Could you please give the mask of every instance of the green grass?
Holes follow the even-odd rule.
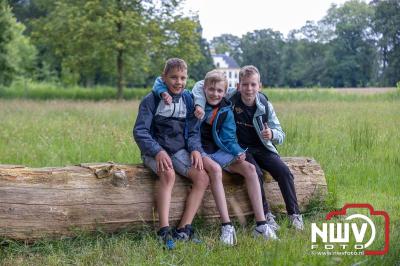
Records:
[[[97,86],[89,88],[74,86],[60,87],[60,85],[51,83],[43,83],[19,81],[14,83],[9,87],[0,87],[0,98],[7,99],[22,99],[45,100],[59,99],[78,100],[90,100],[95,101],[115,99],[117,98],[117,91],[115,87],[103,86]],[[127,100],[132,99],[139,99],[146,95],[151,89],[125,88],[123,94],[123,99]]]
[[[326,256],[310,255],[310,222],[322,221],[328,211],[315,209],[306,216],[306,231],[299,234],[288,228],[284,215],[279,220],[283,227],[279,234],[281,241],[267,243],[250,238],[252,223],[244,227],[238,226],[239,246],[232,248],[223,247],[218,244],[218,225],[206,226],[201,219],[196,221],[204,242],[200,245],[180,245],[173,253],[162,250],[157,243],[151,229],[145,229],[139,232],[128,232],[111,235],[101,233],[80,235],[76,238],[60,240],[44,240],[30,245],[3,239],[0,254],[0,265],[57,265],[62,264],[85,265],[136,264],[199,265],[221,264],[226,265],[348,265],[358,263],[362,265],[398,265],[400,249],[400,203],[398,178],[400,171],[400,134],[398,128],[400,124],[400,99],[389,94],[372,97],[359,96],[340,99],[335,96],[323,98],[320,102],[309,100],[321,97],[316,90],[316,95],[298,99],[269,93],[282,125],[287,134],[286,143],[279,148],[282,156],[313,156],[324,169],[333,206],[339,209],[345,203],[371,203],[376,209],[388,211],[391,219],[391,243],[389,255],[381,256]],[[136,117],[138,101],[104,101],[95,102],[4,100],[0,100],[0,164],[21,164],[34,167],[49,166],[60,166],[88,162],[114,161],[121,163],[140,163],[139,151],[132,140],[131,131]]]
[[[65,99],[70,100],[86,100],[95,101],[116,99],[117,91],[115,87],[105,86],[96,86],[88,88],[77,86],[62,86],[56,83],[35,82],[24,80],[17,80],[9,87],[2,87],[0,84],[0,99],[22,99],[45,100]],[[331,100],[351,102],[359,100],[366,101],[384,100],[395,101],[400,100],[400,88],[389,93],[368,94],[358,93],[341,93],[332,89],[323,88],[305,89],[278,89],[265,89],[264,91],[269,97],[275,101],[333,101]],[[123,98],[126,100],[140,99],[150,91],[150,88],[124,88]],[[192,84],[187,87],[191,88]]]

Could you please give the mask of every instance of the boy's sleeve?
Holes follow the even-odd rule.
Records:
[[[162,150],[162,148],[159,143],[154,140],[150,133],[152,121],[153,121],[153,114],[151,106],[154,105],[154,100],[152,104],[147,96],[140,104],[139,109],[138,115],[134,126],[133,133],[134,138],[142,154],[148,156],[155,157],[158,152]]]
[[[188,143],[187,141],[188,150],[191,154],[191,152],[196,150],[200,152],[200,153],[204,152],[202,148],[201,139],[201,135],[200,128],[201,120],[198,120],[194,115],[194,109],[193,111],[189,113],[187,118],[188,134]]]
[[[161,78],[162,77],[157,77],[157,79],[155,81],[152,89],[155,94],[161,99],[161,94],[168,91],[168,89],[165,83]]]
[[[204,80],[200,80],[202,81],[197,81],[192,90],[192,93],[194,97],[194,101],[195,105],[198,105],[204,109],[206,104],[206,97],[204,91]]]
[[[224,96],[228,99],[229,99],[237,92],[237,88],[233,87],[228,87],[227,90],[226,96]]]
[[[285,138],[285,134],[281,126],[277,116],[271,103],[269,101],[268,104],[268,123],[267,121],[268,126],[271,130],[273,135],[272,142],[275,144],[282,144]]]
[[[220,129],[219,138],[226,150],[225,151],[230,153],[236,156],[244,152],[244,150],[242,149],[238,143],[236,135],[236,124],[235,124],[233,112],[231,110],[227,112],[227,116],[222,124]]]

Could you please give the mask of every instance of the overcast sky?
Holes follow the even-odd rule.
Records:
[[[339,5],[343,4],[347,0],[186,0],[184,7],[185,12],[193,11],[198,12],[201,24],[203,28],[203,37],[209,40],[224,33],[229,33],[240,37],[244,34],[256,30],[271,28],[281,32],[286,36],[289,31],[293,29],[298,29],[304,25],[307,20],[317,21],[324,17],[332,3]]]

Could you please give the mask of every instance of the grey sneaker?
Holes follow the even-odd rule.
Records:
[[[267,224],[262,225],[256,226],[256,227],[253,232],[253,236],[255,237],[259,237],[261,236],[266,240],[270,240],[270,239],[274,240],[278,240],[278,238],[274,230]]]
[[[220,241],[224,244],[231,246],[238,244],[237,243],[237,241],[235,229],[232,225],[225,225],[221,227],[221,232]]]
[[[270,212],[268,212],[265,216],[267,224],[275,231],[278,231],[280,227],[276,222],[274,218],[276,217]]]
[[[296,230],[300,230],[300,231],[304,230],[304,223],[301,214],[293,214],[289,216],[290,221],[291,219],[292,225]]]

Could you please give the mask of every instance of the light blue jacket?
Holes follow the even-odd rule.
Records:
[[[256,97],[256,104],[257,108],[253,118],[253,125],[261,141],[266,148],[270,151],[278,154],[278,152],[274,145],[282,144],[285,138],[285,134],[281,127],[280,123],[277,117],[272,105],[266,98],[263,94],[259,93]],[[198,105],[204,109],[205,108],[206,100],[203,88],[204,84],[204,81],[198,81],[195,85],[192,91],[194,97],[194,101],[195,105]],[[268,111],[267,117],[268,115],[267,123],[272,132],[273,137],[272,140],[266,140],[263,138],[261,133],[262,129],[257,121],[258,117],[262,116],[266,114],[266,106]],[[225,97],[231,100],[238,93],[236,88],[229,88]]]

